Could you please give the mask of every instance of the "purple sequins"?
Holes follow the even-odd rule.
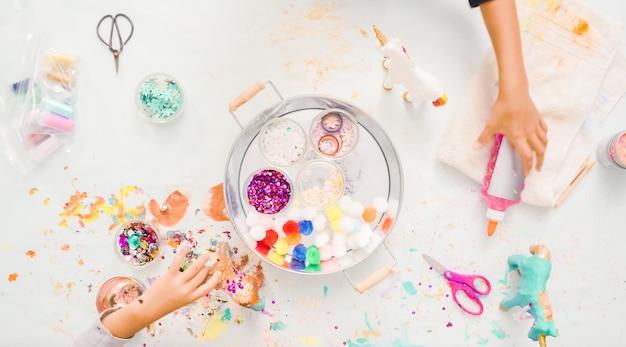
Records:
[[[283,210],[287,205],[291,197],[291,185],[285,175],[277,170],[269,169],[265,169],[256,173],[251,179],[247,188],[247,195],[249,204],[258,212],[264,214],[276,214]]]

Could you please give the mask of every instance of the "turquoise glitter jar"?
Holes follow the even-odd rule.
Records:
[[[140,115],[145,119],[155,123],[163,123],[168,122],[176,118],[182,113],[184,102],[184,95],[183,90],[179,82],[169,75],[159,73],[147,76],[139,83],[136,94],[136,103]]]

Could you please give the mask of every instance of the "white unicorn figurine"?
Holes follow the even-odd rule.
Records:
[[[389,40],[374,24],[373,28],[380,45],[382,53],[384,57],[382,65],[388,72],[383,84],[384,90],[391,90],[395,84],[399,84],[403,86],[407,89],[403,95],[403,100],[417,104],[421,104],[427,102],[431,102],[436,107],[445,105],[448,99],[437,78],[433,75],[417,67],[398,38]]]

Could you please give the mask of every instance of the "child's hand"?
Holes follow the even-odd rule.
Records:
[[[536,169],[540,170],[543,164],[545,151],[547,146],[547,126],[540,115],[528,92],[504,93],[501,91],[491,111],[491,115],[477,141],[480,146],[484,145],[492,139],[494,134],[499,133],[503,134],[516,150],[522,161],[525,175],[529,173],[533,166],[533,162],[536,157]]]
[[[209,268],[205,264],[208,260],[208,255],[204,255],[195,260],[186,270],[181,271],[181,267],[186,260],[186,256],[190,248],[186,246],[179,250],[166,273],[160,277],[136,300],[116,311],[102,318],[102,324],[110,331],[113,336],[124,338],[132,337],[135,333],[164,316],[192,302],[213,290],[221,279],[221,272],[217,271],[208,279]]]
[[[217,271],[208,279],[209,267],[205,265],[209,258],[206,254],[194,260],[190,266],[184,271],[181,270],[183,265],[186,260],[186,256],[190,250],[188,246],[184,246],[179,249],[172,263],[165,274],[160,277],[150,286],[142,297],[145,304],[158,306],[160,310],[166,314],[191,303],[213,290],[220,281],[221,273]]]

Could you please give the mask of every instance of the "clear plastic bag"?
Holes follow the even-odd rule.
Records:
[[[54,153],[61,150],[69,150],[74,138],[74,131],[77,114],[75,107],[78,95],[77,90],[77,80],[80,63],[79,57],[55,51],[46,45],[40,37],[26,36],[21,46],[22,57],[17,61],[6,63],[3,66],[8,66],[7,71],[0,71],[0,134],[6,155],[11,163],[18,167],[21,172],[28,173]]]

